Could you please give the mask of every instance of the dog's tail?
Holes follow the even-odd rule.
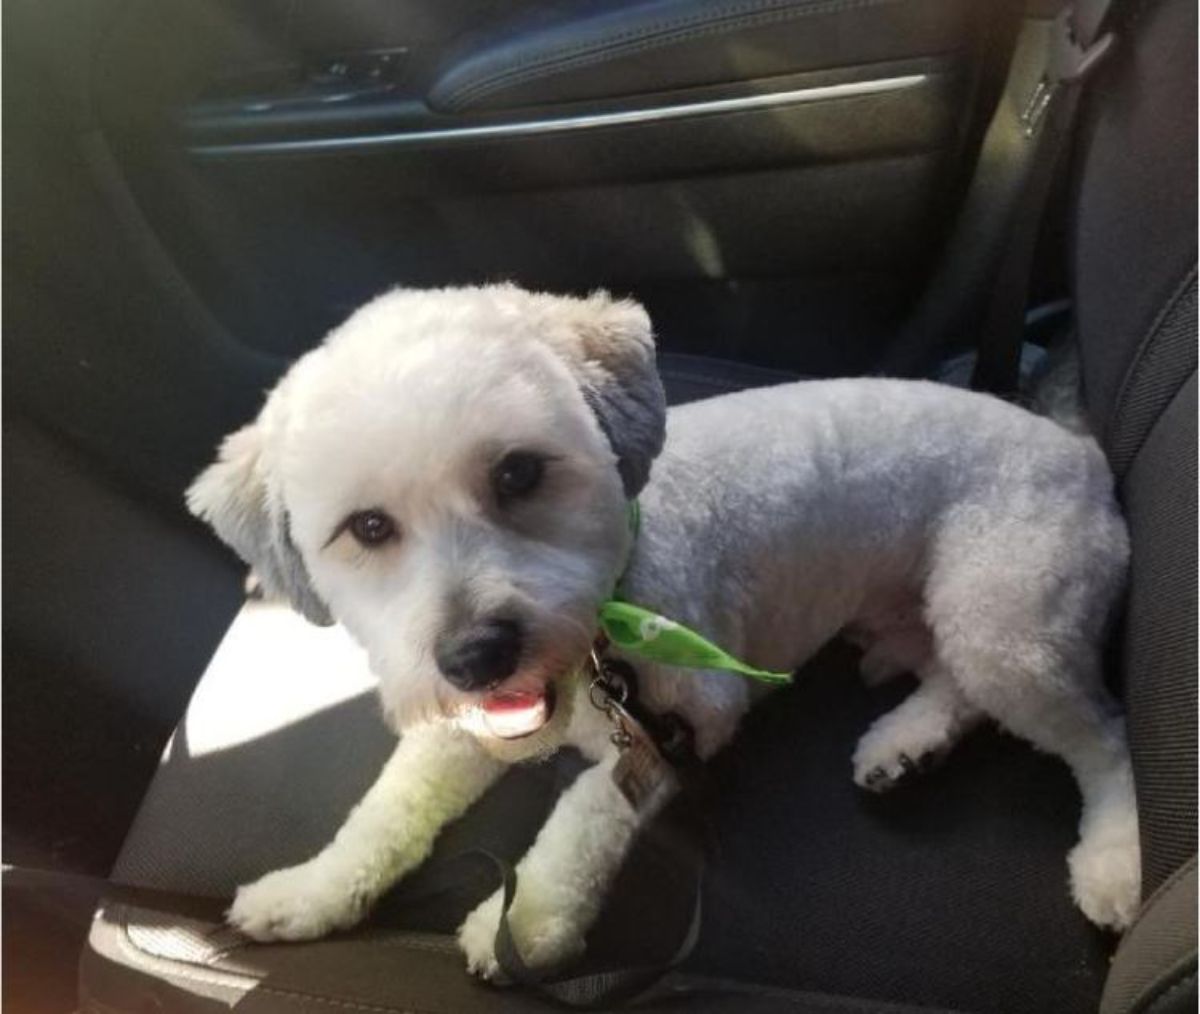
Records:
[[[1062,341],[1052,345],[1023,380],[1023,399],[1031,410],[1051,419],[1070,431],[1083,435],[1093,435],[1084,403],[1082,385],[1082,368],[1077,346],[1073,341]]]
[[[1066,429],[1081,435],[1093,435],[1084,404],[1082,389],[1082,370],[1078,350],[1074,341],[1064,339],[1052,343],[1048,349],[1031,343],[1024,344],[1022,349],[1017,401],[1029,409],[1054,421]],[[942,364],[933,377],[940,382],[961,387],[969,386],[977,354],[971,351],[959,355]]]

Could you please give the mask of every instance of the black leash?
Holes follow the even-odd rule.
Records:
[[[675,713],[655,714],[639,700],[636,671],[625,663],[593,654],[592,701],[613,723],[612,740],[620,752],[613,779],[636,809],[669,786],[681,799],[672,814],[680,818],[668,836],[673,865],[684,868],[693,886],[688,924],[671,956],[666,961],[573,974],[566,968],[531,969],[523,959],[512,933],[508,915],[517,890],[517,874],[511,863],[485,850],[466,851],[453,858],[483,857],[497,873],[503,888],[502,910],[495,943],[496,959],[506,979],[564,1006],[583,1010],[619,1006],[648,995],[656,986],[678,994],[683,982],[672,984],[671,975],[693,952],[701,930],[704,872],[711,836],[706,818],[704,769],[694,750],[692,729]],[[26,870],[6,872],[6,883],[88,893],[100,905],[122,904],[221,924],[229,900],[123,884],[96,877]],[[437,876],[425,886],[426,893],[439,891]]]
[[[592,1009],[622,1005],[645,995],[685,961],[697,944],[702,920],[702,895],[703,861],[702,853],[692,853],[695,862],[692,913],[686,930],[672,956],[664,962],[640,966],[612,968],[573,975],[565,968],[532,969],[526,964],[513,937],[508,915],[517,887],[517,875],[511,864],[489,853],[480,851],[475,854],[487,859],[496,870],[503,884],[503,904],[495,945],[497,962],[507,982],[529,989],[564,1006],[579,1009]]]
[[[489,853],[478,852],[495,867],[503,883],[503,903],[495,944],[496,959],[505,978],[567,1007],[585,1009],[621,1005],[646,995],[653,987],[666,985],[667,977],[689,957],[698,941],[702,920],[702,903],[705,860],[711,837],[707,826],[702,765],[695,752],[691,727],[675,713],[657,714],[647,709],[638,696],[636,671],[624,662],[603,658],[600,652],[592,652],[593,674],[590,689],[592,704],[607,715],[614,726],[612,741],[622,753],[613,771],[614,782],[636,809],[663,789],[663,776],[670,776],[684,802],[683,834],[678,838],[679,856],[691,874],[693,893],[689,923],[672,956],[664,962],[571,975],[564,969],[531,969],[523,959],[513,937],[508,916],[517,888],[517,875],[511,864]]]

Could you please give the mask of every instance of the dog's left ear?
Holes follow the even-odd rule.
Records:
[[[201,473],[186,492],[187,504],[193,514],[211,525],[218,535],[252,567],[269,593],[285,598],[312,623],[323,626],[333,625],[333,619],[328,608],[313,588],[304,562],[291,537],[287,512],[274,489],[263,452],[263,423],[259,421],[234,432],[222,443],[216,461]]]
[[[569,358],[587,402],[593,410],[618,459],[618,469],[627,497],[636,497],[648,480],[652,462],[661,450],[665,439],[666,403],[664,390],[657,370],[651,321],[643,307],[631,300],[615,300],[601,290],[580,301],[581,312],[575,323],[578,343]]]

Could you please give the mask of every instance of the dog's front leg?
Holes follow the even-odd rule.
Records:
[[[463,813],[497,777],[505,765],[485,753],[474,738],[447,726],[431,725],[407,731],[372,787],[352,812],[331,843],[308,862],[268,874],[256,882],[240,888],[228,915],[231,924],[258,940],[309,939],[356,924],[386,888],[426,859],[440,828]]]
[[[517,866],[518,886],[508,917],[514,941],[526,964],[534,968],[553,965],[582,953],[585,933],[596,918],[607,891],[640,825],[653,815],[654,809],[635,810],[613,782],[612,768],[617,759],[615,752],[581,774],[561,798],[528,853]],[[459,944],[466,955],[470,971],[485,978],[494,978],[499,970],[493,949],[504,897],[499,890],[469,915],[459,931]]]

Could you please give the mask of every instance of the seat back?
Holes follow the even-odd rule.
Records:
[[[1077,141],[1073,267],[1077,324],[1087,412],[1118,476],[1119,492],[1130,524],[1133,550],[1131,580],[1120,643],[1119,670],[1128,711],[1142,832],[1144,897],[1149,895],[1196,851],[1197,715],[1197,277],[1196,273],[1197,219],[1197,6],[1194,0],[1133,0],[1119,7],[1118,48],[1096,77]]]

